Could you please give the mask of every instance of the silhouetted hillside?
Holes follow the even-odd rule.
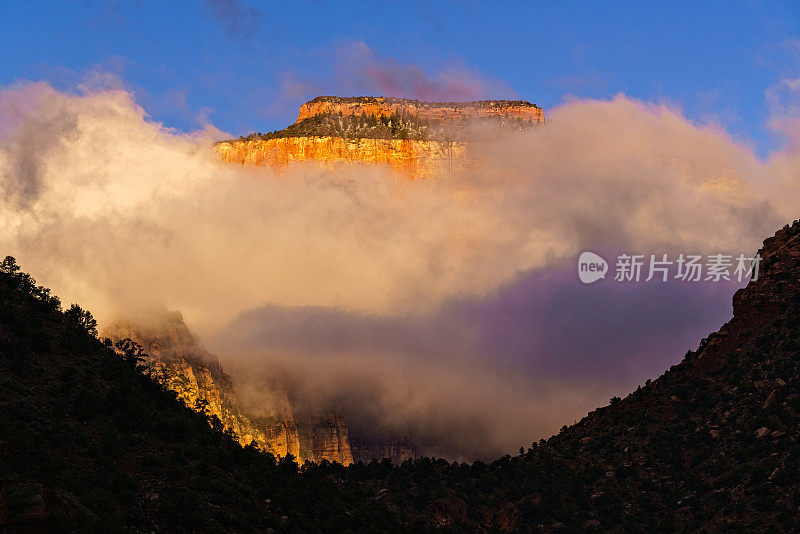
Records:
[[[800,524],[800,264],[800,220],[764,241],[760,277],[734,295],[734,319],[702,341],[699,348],[656,380],[594,412],[556,436],[487,465],[480,462],[469,465],[426,460],[404,463],[399,470],[363,468],[383,490],[383,499],[400,509],[404,521],[453,526],[468,531],[484,527],[504,530],[597,529],[627,531],[797,531]]]
[[[490,463],[460,464],[426,458],[406,461],[396,468],[388,460],[344,467],[338,464],[306,465],[299,474],[295,464],[238,444],[219,430],[221,424],[189,409],[137,367],[137,347],[122,342],[116,351],[90,335],[95,326],[90,314],[74,307],[62,314],[57,300],[6,260],[0,276],[0,526],[12,531],[57,529],[235,531],[427,531],[439,528],[454,532],[495,531],[797,531],[800,518],[800,220],[764,242],[760,277],[734,296],[734,318],[661,377],[600,409],[553,437]]]
[[[139,350],[134,344],[121,342],[116,350],[94,338],[95,323],[90,314],[76,307],[61,313],[59,301],[7,258],[0,270],[0,506],[0,532],[50,532],[70,530],[124,531],[237,531],[358,529],[369,524],[391,524],[391,519],[371,502],[366,509],[344,504],[361,500],[344,494],[312,465],[302,477],[291,459],[281,461],[252,447],[241,447],[230,434],[222,433],[220,421],[191,411],[171,392],[149,377],[138,364]]]

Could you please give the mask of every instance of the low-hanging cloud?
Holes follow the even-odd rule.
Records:
[[[0,248],[68,301],[79,301],[105,322],[155,304],[179,310],[240,380],[283,378],[298,411],[334,404],[355,426],[414,431],[433,447],[467,457],[511,450],[549,433],[620,389],[657,372],[705,328],[712,328],[729,313],[730,287],[623,287],[610,282],[602,289],[577,285],[573,262],[582,249],[652,253],[753,253],[762,239],[795,215],[798,195],[793,178],[797,154],[788,150],[763,162],[719,129],[697,126],[672,109],[621,96],[609,101],[573,101],[549,112],[547,126],[481,144],[478,164],[455,179],[409,181],[377,165],[351,165],[333,168],[301,163],[284,172],[225,164],[215,159],[211,143],[224,135],[212,127],[187,135],[151,122],[129,93],[119,90],[77,95],[57,91],[44,84],[22,84],[0,91]],[[633,314],[654,299],[665,303],[658,312]]]
[[[244,313],[211,340],[215,348],[235,357],[228,359],[225,366],[237,376],[251,410],[264,405],[264,384],[284,383],[297,416],[304,417],[333,407],[345,415],[351,430],[368,435],[393,434],[412,435],[421,452],[461,459],[493,458],[551,434],[564,424],[676,362],[680,355],[728,318],[730,297],[737,285],[729,283],[690,287],[684,284],[618,285],[580,286],[572,266],[532,272],[484,300],[453,300],[430,313],[390,316],[355,313],[332,308],[267,306]]]

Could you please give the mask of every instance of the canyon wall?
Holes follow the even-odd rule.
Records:
[[[143,363],[148,366],[152,375],[167,388],[173,391],[191,408],[218,418],[225,429],[232,430],[242,445],[247,445],[254,441],[260,448],[278,457],[284,457],[289,453],[300,460],[300,441],[297,427],[293,420],[288,399],[284,399],[280,406],[276,407],[274,416],[262,418],[257,422],[242,409],[235,393],[231,377],[225,373],[214,356],[203,348],[185,324],[180,313],[163,310],[139,321],[117,321],[102,333],[114,341],[128,338],[140,345],[145,356]]]
[[[318,97],[300,106],[297,122],[316,115],[326,113],[341,113],[345,115],[374,115],[378,117],[396,114],[406,114],[415,115],[428,120],[452,121],[488,117],[503,117],[524,119],[537,123],[544,122],[543,109],[526,101],[493,100],[470,102],[429,102],[381,97],[354,97],[350,98],[334,97]]]
[[[493,137],[495,133],[526,130],[544,122],[543,110],[530,102],[497,100],[458,103],[450,102],[428,102],[380,97],[318,97],[300,106],[297,122],[283,130],[263,135],[259,133],[217,143],[214,150],[223,161],[246,165],[262,165],[282,169],[294,162],[311,161],[328,165],[347,163],[382,164],[410,178],[431,178],[435,176],[458,176],[467,168],[480,164],[480,158],[474,148],[486,136]],[[341,117],[362,117],[353,124],[345,124]]]
[[[265,165],[280,169],[294,162],[312,161],[329,165],[344,163],[370,163],[385,164],[394,170],[413,178],[430,178],[440,173],[460,172],[467,164],[467,143],[427,141],[404,139],[372,139],[360,138],[350,139],[328,136],[324,137],[294,137],[223,141],[214,146],[219,157],[226,162],[248,165]]]
[[[190,408],[218,418],[224,429],[231,430],[242,445],[248,445],[253,442],[261,449],[280,458],[290,454],[302,464],[307,461],[319,462],[325,460],[350,465],[353,461],[345,421],[333,412],[327,412],[299,426],[295,421],[288,398],[280,391],[270,391],[271,397],[278,399],[268,415],[256,415],[249,413],[242,405],[236,395],[231,377],[225,373],[214,356],[203,349],[184,323],[180,313],[165,311],[136,322],[118,321],[104,331],[103,335],[115,341],[128,338],[141,345],[145,363],[154,378],[177,395]]]
[[[149,365],[153,374],[164,386],[173,391],[191,408],[218,417],[224,428],[233,431],[238,441],[244,446],[254,442],[263,450],[271,453],[277,457],[284,457],[289,454],[302,461],[300,457],[300,442],[297,426],[290,418],[275,419],[258,425],[249,419],[240,409],[227,375],[215,376],[209,367],[199,362],[192,362],[180,358],[165,361],[150,357]]]
[[[342,417],[330,411],[318,418],[305,424],[300,424],[301,434],[301,452],[318,462],[325,460],[336,462],[346,465],[352,464],[354,460],[351,449],[348,430]]]
[[[408,459],[413,459],[419,457],[413,444],[411,436],[389,435],[375,435],[356,432],[350,434],[350,442],[354,462],[361,462],[368,463],[373,460],[389,459],[395,464],[399,464]]]

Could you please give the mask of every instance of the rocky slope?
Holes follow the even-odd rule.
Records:
[[[457,176],[471,165],[480,164],[479,152],[474,149],[476,142],[499,133],[526,130],[545,122],[542,109],[526,101],[487,101],[456,103],[443,103],[375,97],[340,98],[336,97],[319,97],[301,106],[297,121],[283,130],[220,142],[215,145],[216,154],[224,161],[246,165],[264,165],[282,169],[295,162],[311,161],[328,165],[347,163],[383,164],[409,178],[432,178],[436,176]]]
[[[334,414],[324,414],[299,427],[294,419],[290,403],[284,394],[282,400],[268,412],[255,415],[247,412],[238,400],[231,377],[226,374],[215,357],[203,348],[185,324],[180,313],[163,311],[134,322],[118,321],[102,333],[116,343],[128,338],[142,347],[142,358],[154,378],[177,395],[188,407],[219,419],[224,429],[228,429],[243,446],[254,442],[259,448],[280,458],[290,455],[301,463],[308,461],[319,462],[323,460],[349,465],[352,461],[346,428],[342,419]],[[272,391],[270,397],[280,399],[281,391]]]

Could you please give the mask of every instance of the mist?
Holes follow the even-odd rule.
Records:
[[[762,240],[797,215],[796,144],[762,161],[719,127],[693,124],[677,110],[620,95],[609,101],[571,101],[549,111],[545,127],[480,144],[480,164],[455,179],[409,180],[379,166],[296,164],[284,172],[225,164],[214,157],[213,141],[231,136],[212,127],[188,134],[155,124],[127,91],[64,93],[42,83],[23,83],[0,91],[0,249],[67,302],[79,302],[105,324],[159,305],[178,310],[247,393],[279,378],[299,413],[334,406],[354,428],[415,432],[433,450],[464,458],[485,457],[515,450],[551,433],[669,366],[729,316],[734,284],[622,284],[608,280],[592,287],[578,283],[574,263],[582,250],[596,250],[611,258],[618,253],[754,254]],[[249,404],[262,402],[256,392],[247,394]]]

